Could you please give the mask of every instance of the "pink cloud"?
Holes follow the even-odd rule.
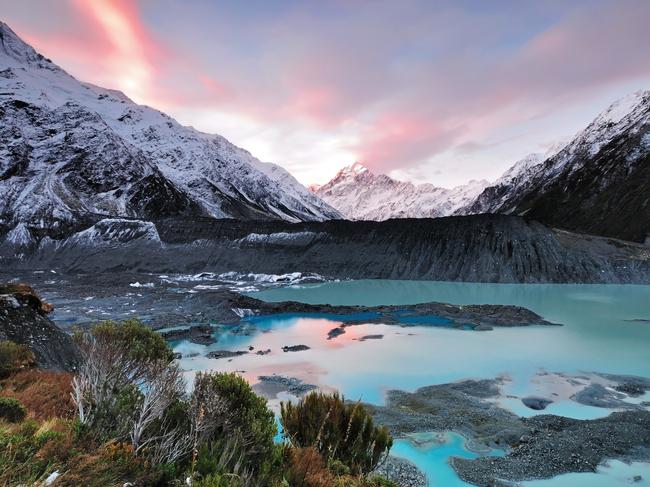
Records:
[[[66,33],[28,31],[27,39],[65,67],[69,65],[78,77],[122,90],[135,99],[167,110],[199,108],[244,115],[264,126],[279,126],[284,130],[315,129],[324,135],[350,130],[346,149],[375,170],[387,171],[416,165],[454,147],[478,146],[491,135],[585,99],[617,83],[650,75],[646,46],[650,44],[650,31],[647,27],[650,3],[643,0],[620,0],[566,5],[562,2],[549,2],[542,7],[518,1],[488,10],[463,8],[460,2],[316,2],[318,8],[306,2],[290,8],[265,10],[262,6],[233,20],[224,5],[173,3],[96,0],[70,0],[68,13],[76,20]]]

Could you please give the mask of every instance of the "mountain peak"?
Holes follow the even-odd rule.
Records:
[[[603,112],[596,118],[596,121],[608,123],[618,123],[624,118],[636,109],[637,106],[648,103],[650,100],[650,90],[644,90],[642,89],[627,95],[615,101]]]
[[[359,162],[356,162],[352,164],[341,169],[337,175],[338,176],[350,175],[354,176],[366,172],[370,173],[369,169]]]
[[[61,69],[51,61],[35,51],[30,45],[26,43],[6,24],[0,21],[0,59],[4,57],[11,58],[7,60],[15,63],[22,64],[27,64],[31,66],[53,70]]]
[[[396,180],[384,174],[375,175],[361,163],[355,163],[340,170],[335,178],[324,185],[310,188],[313,192],[348,218],[355,220],[385,220],[391,218],[429,218],[450,215],[457,209],[468,204],[488,185],[487,181],[471,181],[467,184],[450,189],[442,188],[427,183],[416,185],[410,182]]]

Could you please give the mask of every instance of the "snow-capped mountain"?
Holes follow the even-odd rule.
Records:
[[[460,215],[468,214],[495,213],[496,202],[504,200],[510,195],[518,191],[528,183],[532,175],[541,170],[542,164],[546,159],[554,154],[554,152],[543,153],[533,153],[516,162],[499,178],[494,182],[486,186],[478,196],[466,206],[457,209],[455,214]]]
[[[149,107],[138,105],[120,92],[80,82],[25,43],[5,24],[0,22],[0,226],[13,229],[12,237],[23,242],[34,232],[50,233],[56,229],[72,225],[89,213],[114,217],[150,218],[185,215],[248,219],[279,219],[289,221],[307,221],[339,218],[340,214],[310,192],[279,166],[261,162],[246,151],[233,145],[221,136],[202,133],[190,127],[182,126],[169,116]]]
[[[334,178],[323,186],[310,186],[311,190],[322,199],[342,213],[347,218],[354,220],[374,220],[379,221],[394,218],[431,218],[449,215],[459,208],[468,204],[487,186],[488,181],[472,181],[468,184],[451,189],[437,187],[431,184],[415,185],[409,182],[398,181],[382,174],[377,175],[358,162],[340,170]]]
[[[639,91],[616,101],[566,144],[558,144],[543,154],[531,154],[516,163],[492,184],[477,180],[450,190],[428,184],[414,185],[410,183],[397,181],[385,175],[376,175],[358,163],[343,169],[326,185],[309,187],[316,194],[348,218],[358,220],[383,220],[392,218],[427,217],[489,213],[501,213],[523,215],[560,228],[642,242],[650,238],[650,104],[650,91]]]
[[[458,210],[456,214],[487,213],[503,213],[525,215],[551,225],[578,231],[643,242],[650,233],[650,91],[640,91],[627,96],[611,105],[561,149],[541,159],[537,156],[531,156],[518,163],[492,185],[484,190],[472,204]]]

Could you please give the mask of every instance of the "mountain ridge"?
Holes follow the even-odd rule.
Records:
[[[384,174],[376,174],[358,162],[341,169],[334,178],[324,185],[308,187],[319,197],[338,210],[346,217],[352,220],[371,220],[380,221],[392,218],[432,218],[450,215],[459,208],[468,203],[488,185],[487,181],[475,181],[450,189],[435,186],[429,183],[417,184],[396,180]]]
[[[294,221],[340,218],[340,214],[312,194],[283,169],[273,164],[263,163],[218,135],[209,135],[181,125],[169,116],[152,108],[136,104],[121,92],[79,81],[25,43],[5,24],[0,22],[0,191],[0,224],[12,226],[22,223],[33,229],[55,229],[71,223],[78,213],[102,213],[108,216],[146,218],[187,215],[221,218],[267,219]]]
[[[428,183],[418,185],[395,180],[386,175],[376,175],[359,163],[344,168],[327,184],[310,187],[312,191],[348,218],[356,220],[386,220],[391,218],[432,217],[494,213],[521,215],[536,219],[548,225],[573,231],[639,242],[650,241],[650,155],[650,90],[639,90],[614,102],[596,117],[588,126],[566,142],[556,145],[543,154],[533,153],[519,160],[494,182],[476,181],[451,189],[438,188]]]
[[[500,180],[485,189],[472,204],[459,210],[458,214],[497,213],[524,215],[549,225],[570,230],[639,242],[647,241],[650,234],[650,200],[647,195],[650,191],[650,90],[640,90],[613,103],[562,148],[541,162],[518,172],[509,180]]]

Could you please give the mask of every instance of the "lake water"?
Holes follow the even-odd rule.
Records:
[[[464,331],[431,325],[394,326],[370,324],[347,327],[345,334],[329,341],[327,332],[342,321],[329,316],[283,315],[255,318],[256,330],[247,334],[226,332],[218,336],[219,342],[207,347],[186,342],[175,343],[175,349],[185,354],[197,353],[202,355],[180,360],[190,379],[194,371],[212,369],[239,371],[254,383],[260,375],[279,374],[298,378],[326,389],[338,389],[351,399],[381,404],[388,389],[413,390],[421,386],[471,378],[508,377],[505,393],[516,397],[501,403],[518,414],[532,415],[536,412],[524,407],[518,398],[531,394],[543,394],[553,383],[554,373],[579,374],[585,372],[602,372],[650,377],[650,321],[650,297],[650,286],[570,285],[525,285],[363,280],[285,287],[253,293],[254,297],[269,301],[293,300],[316,304],[351,305],[399,305],[435,301],[457,304],[514,304],[529,308],[548,320],[565,326],[502,328],[487,332]],[[450,455],[472,456],[465,448],[462,437],[449,434],[447,442],[422,445],[405,439],[396,442],[393,453],[410,459],[429,475],[432,485],[462,485],[446,462]],[[616,463],[590,478],[564,476],[530,485],[624,485],[637,472],[648,479],[648,464],[621,466]],[[582,406],[570,400],[568,393],[548,407],[545,412],[584,419],[607,415],[610,410]],[[259,350],[272,349],[269,355],[247,354],[230,360],[212,360],[201,356],[209,350],[245,350],[249,347]],[[310,351],[282,353],[281,346],[306,344]],[[381,339],[362,339],[369,335],[384,335]]]

